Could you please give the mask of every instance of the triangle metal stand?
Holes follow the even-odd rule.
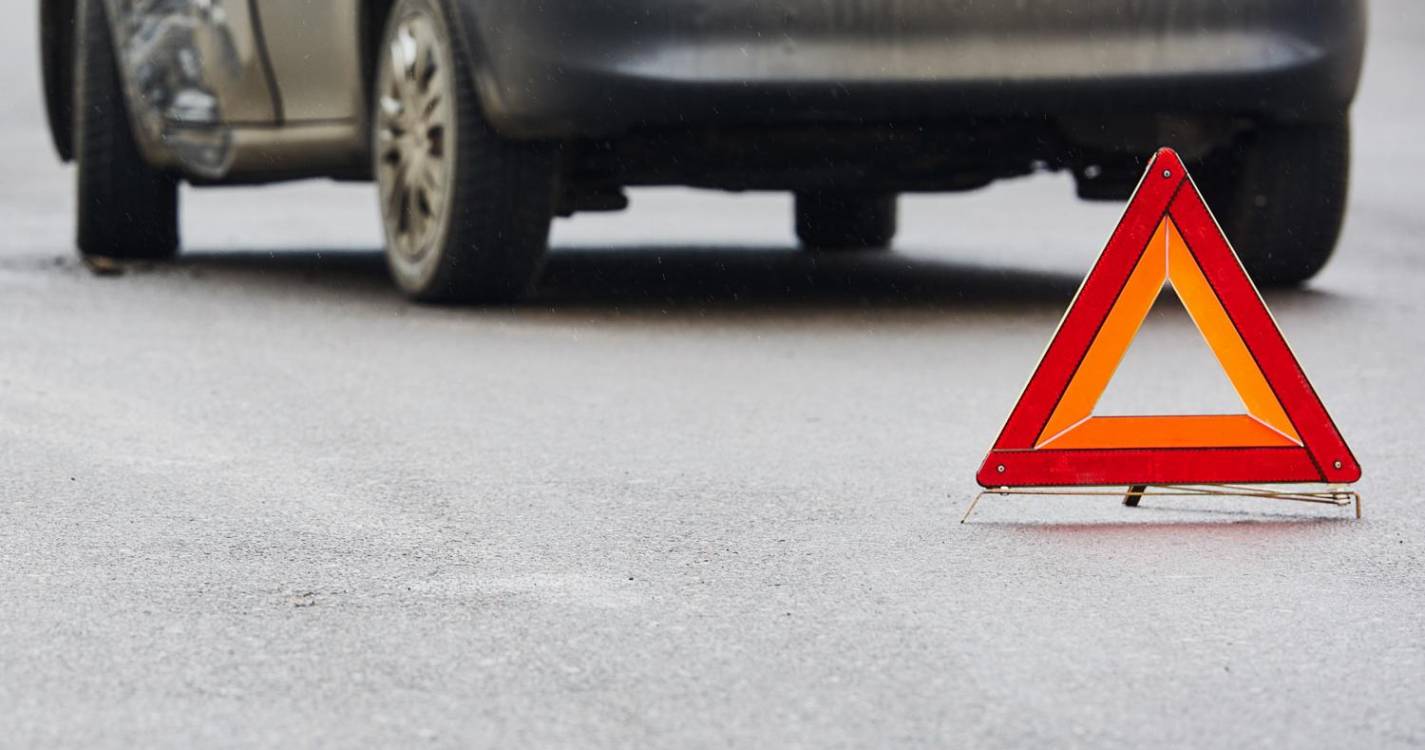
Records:
[[[1329,486],[1322,490],[1277,490],[1265,487],[1230,484],[1213,484],[1209,485],[1130,485],[1126,491],[1112,487],[1045,487],[1023,488],[1001,487],[986,489],[975,496],[959,523],[966,524],[980,501],[985,495],[1096,496],[1121,497],[1124,506],[1138,507],[1140,500],[1146,497],[1243,497],[1292,501],[1346,507],[1354,505],[1356,520],[1362,517],[1361,494],[1344,486]]]

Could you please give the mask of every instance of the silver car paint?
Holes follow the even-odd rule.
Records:
[[[358,55],[358,12],[356,0],[296,4],[282,0],[107,0],[131,114],[149,160],[205,180],[221,180],[253,173],[277,174],[346,163],[364,151],[363,96]],[[298,88],[285,92],[290,97],[285,103],[267,45],[277,45],[283,79]],[[281,29],[263,34],[263,12],[274,15]]]
[[[1163,0],[1018,0],[1001,4],[974,0],[778,0],[567,0],[444,0],[463,22],[456,25],[488,118],[495,129],[514,139],[612,135],[636,126],[706,122],[772,122],[809,116],[854,121],[870,112],[883,119],[1035,114],[1163,113],[1187,110],[1305,119],[1344,110],[1356,92],[1364,34],[1364,0],[1315,0],[1307,13],[1299,0]],[[361,0],[108,0],[143,148],[153,161],[213,181],[360,172],[368,160]]]

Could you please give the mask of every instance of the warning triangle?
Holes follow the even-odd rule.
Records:
[[[1293,355],[1265,305],[1175,152],[1164,148],[1155,155],[1108,244],[1078,292],[977,477],[984,487],[1183,484],[1355,482],[1361,470]],[[1094,416],[1094,409],[1165,283],[1171,285],[1241,399],[1246,412],[1228,415]]]

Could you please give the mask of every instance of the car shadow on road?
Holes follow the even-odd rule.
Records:
[[[811,254],[783,247],[628,246],[615,248],[560,248],[551,253],[533,296],[511,310],[557,315],[566,312],[632,315],[782,313],[858,310],[961,311],[975,308],[1038,313],[1061,311],[1073,297],[1082,278],[1076,275],[1042,270],[989,266],[894,253]],[[293,286],[342,295],[349,302],[391,302],[399,299],[379,251],[341,250],[238,251],[189,251],[179,259],[177,269],[199,281],[236,283],[244,288],[289,292]],[[1272,303],[1317,305],[1334,295],[1301,290],[1269,294]]]
[[[1031,270],[989,267],[887,253],[814,255],[776,247],[622,247],[618,248],[560,248],[551,253],[534,294],[519,309],[640,312],[791,309],[912,308],[1062,306],[1072,297],[1080,280],[1069,275]],[[381,253],[374,251],[201,251],[184,253],[176,268],[202,282],[230,281],[275,288],[299,285],[348,294],[354,299],[396,299],[398,295],[389,279]]]
[[[731,309],[944,308],[996,306],[1062,306],[1075,292],[1080,280],[1063,274],[1012,268],[997,268],[891,253],[812,254],[785,248],[643,247],[637,248],[564,250],[552,254],[531,305],[559,308]]]

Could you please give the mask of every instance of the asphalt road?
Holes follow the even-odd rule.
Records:
[[[888,257],[815,260],[793,251],[786,199],[659,191],[636,194],[633,212],[563,223],[540,297],[514,310],[437,309],[403,303],[383,275],[370,188],[321,184],[186,194],[186,253],[176,265],[95,278],[71,254],[71,172],[54,161],[40,124],[30,1],[1,29],[0,181],[0,746],[384,745],[483,746],[1161,746],[1400,747],[1425,744],[1425,536],[1422,455],[1425,294],[1425,153],[1419,71],[1425,63],[1425,12],[1410,0],[1379,1],[1358,122],[1354,194],[1340,256],[1309,290],[1270,295],[1269,303],[1364,467],[1365,514],[1263,501],[1152,501],[1133,511],[1110,499],[988,499],[968,526],[956,523],[975,490],[973,474],[1080,279],[1116,221],[1118,207],[1075,202],[1067,179],[1040,176],[971,195],[908,200],[900,249]],[[1231,398],[1183,314],[1155,314],[1109,398],[1124,411],[1200,406]]]

